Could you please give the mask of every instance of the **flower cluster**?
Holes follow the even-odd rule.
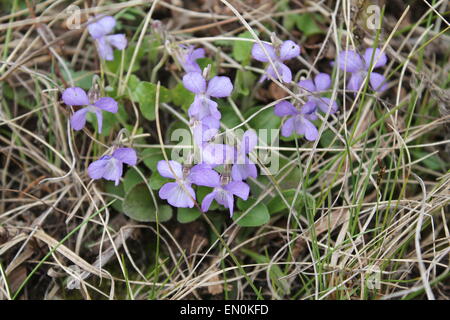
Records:
[[[162,176],[176,180],[164,185],[160,190],[159,196],[175,207],[193,207],[196,203],[196,195],[193,185],[213,188],[211,192],[204,197],[201,204],[202,211],[207,211],[213,200],[229,209],[232,216],[234,208],[234,195],[245,200],[249,197],[250,188],[244,181],[249,178],[257,178],[257,167],[248,156],[258,143],[256,133],[250,130],[245,133],[240,144],[233,146],[211,142],[219,133],[221,116],[217,102],[212,99],[229,97],[234,87],[229,78],[222,76],[215,76],[208,80],[209,68],[202,71],[196,60],[205,57],[205,50],[191,46],[180,46],[174,55],[186,73],[183,77],[183,86],[194,94],[194,100],[188,110],[194,143],[199,148],[202,157],[200,163],[194,166],[173,161],[161,160],[158,164],[158,170]],[[287,138],[295,132],[310,141],[318,140],[318,130],[313,121],[318,119],[318,112],[329,114],[337,113],[338,104],[326,96],[332,82],[331,77],[325,73],[319,73],[313,78],[299,81],[294,88],[307,101],[301,105],[287,101],[280,101],[274,108],[274,115],[286,118],[281,129],[281,134]],[[269,78],[278,79],[287,84],[292,83],[292,72],[284,62],[300,55],[300,46],[289,40],[278,44],[255,44],[252,48],[252,57],[258,61],[268,63],[260,82]],[[339,62],[339,66],[352,74],[350,90],[360,85],[363,79],[368,73],[373,52],[369,48],[364,56],[364,64],[358,55],[343,54],[346,60]],[[376,90],[382,90],[381,84],[385,79],[377,73],[371,73],[370,79],[372,87]],[[384,65],[387,57],[380,55],[376,49],[374,68]]]
[[[114,113],[118,113],[118,103],[112,97],[101,97],[98,88],[93,87],[87,94],[82,88],[76,87],[72,87],[64,90],[62,94],[62,100],[66,105],[75,106],[84,106],[77,110],[71,117],[70,122],[73,129],[78,131],[84,128],[86,123],[86,116],[90,112],[96,115],[98,127],[98,132],[101,133],[103,124],[103,111]],[[123,163],[133,166],[137,164],[137,154],[134,149],[121,147],[114,150],[111,155],[104,155],[98,160],[91,163],[88,168],[88,175],[93,179],[99,179],[103,178],[107,180],[114,181],[117,186],[123,174]],[[116,22],[114,18],[110,16],[104,17],[98,17],[88,25],[88,31],[95,41],[97,46],[99,56],[103,59],[108,60],[113,60],[113,46],[122,51],[127,46],[127,40],[123,34],[108,35],[114,27]]]
[[[205,57],[205,49],[192,46],[180,45],[172,53],[185,73],[181,80],[184,88],[193,93],[194,99],[188,109],[189,123],[193,139],[194,150],[183,163],[172,160],[162,160],[157,163],[157,170],[161,176],[173,180],[164,184],[159,191],[159,196],[173,206],[181,208],[191,208],[197,205],[203,212],[208,211],[213,201],[225,207],[233,216],[235,196],[247,201],[251,189],[245,180],[258,177],[257,165],[249,158],[259,139],[253,130],[246,131],[242,137],[234,137],[234,143],[220,143],[216,140],[221,135],[220,130],[222,114],[219,109],[217,99],[229,97],[233,90],[233,84],[228,76],[211,76],[210,66],[202,70],[197,60]],[[294,101],[283,100],[275,105],[274,114],[284,119],[281,129],[282,136],[289,137],[294,134],[303,135],[307,141],[316,141],[319,137],[319,132],[314,122],[319,118],[319,113],[334,114],[338,109],[338,104],[328,96],[332,81],[330,74],[318,73],[314,77],[294,83],[292,71],[286,63],[300,55],[301,47],[293,41],[289,40],[283,42],[273,39],[271,44],[264,42],[255,43],[250,53],[254,59],[267,65],[259,82],[270,80],[279,81],[290,88],[296,95]],[[351,50],[341,52],[334,64],[341,69],[351,74],[347,87],[351,91],[359,91],[365,79],[369,79],[370,86],[375,91],[382,91],[387,88],[385,76],[371,70],[387,65],[387,56],[378,49],[367,49],[362,56]],[[100,91],[96,85],[88,92],[78,87],[67,88],[62,95],[63,103],[77,108],[70,120],[71,127],[75,130],[81,130],[85,127],[88,113],[96,116],[98,132],[101,133],[103,125],[103,112],[118,113],[118,103],[113,98],[101,96]],[[88,168],[88,175],[93,179],[104,179],[112,181],[118,185],[123,174],[123,164],[135,166],[138,160],[136,150],[126,147],[114,147],[110,153],[91,163]],[[117,22],[112,16],[98,16],[90,22],[87,28],[95,43],[101,60],[114,60],[114,49],[123,50],[127,45],[127,40],[124,34],[111,34]],[[196,187],[212,188],[200,202],[197,198]],[[194,160],[199,153],[200,160],[193,164]]]
[[[316,113],[318,109],[325,112],[329,109],[331,114],[337,111],[337,104],[326,97],[321,97],[320,94],[331,86],[331,80],[328,74],[320,73],[314,80],[302,80],[297,85],[298,90],[302,89],[308,97],[307,101],[304,105],[296,107],[291,103],[287,101],[278,102],[274,109],[274,115],[281,117],[287,117],[281,128],[281,134],[285,137],[291,136],[294,132],[300,135],[304,135],[307,140],[312,141],[318,139],[318,131],[312,121],[317,119]],[[273,45],[265,43],[262,45],[255,43],[252,49],[252,56],[255,60],[263,62],[270,62],[263,75],[260,81],[263,81],[269,77],[277,79],[277,72],[281,77],[282,82],[289,84],[292,80],[292,71],[282,62],[297,57],[300,53],[300,47],[291,40],[287,40],[277,45]]]
[[[298,88],[306,94],[307,98],[307,102],[299,108],[297,108],[291,103],[287,101],[283,101],[275,105],[274,114],[280,117],[288,116],[287,120],[283,124],[281,132],[284,137],[290,137],[294,131],[299,135],[304,135],[307,140],[312,141],[316,140],[318,137],[318,131],[314,124],[310,121],[317,119],[317,112],[319,111],[333,113],[337,111],[338,107],[335,101],[333,101],[326,97],[321,96],[323,92],[329,89],[331,84],[331,79],[329,75],[324,73],[320,73],[312,80],[310,79],[299,81]]]
[[[194,94],[194,100],[188,110],[194,145],[200,151],[201,159],[199,164],[193,166],[189,164],[183,165],[175,161],[160,160],[157,167],[160,174],[164,177],[175,179],[175,182],[166,183],[159,191],[159,195],[162,199],[166,199],[173,207],[193,207],[197,198],[192,185],[211,187],[212,191],[205,196],[201,204],[202,211],[207,212],[213,200],[227,208],[232,216],[234,211],[234,195],[246,201],[250,192],[250,187],[243,181],[250,177],[257,178],[257,169],[255,164],[249,159],[248,154],[253,150],[257,143],[257,137],[255,131],[247,131],[242,138],[241,143],[236,146],[212,142],[219,133],[221,115],[217,102],[212,98],[224,98],[230,96],[233,89],[233,85],[227,76],[215,76],[208,80],[209,67],[202,71],[196,60],[203,57],[205,53],[203,49],[195,49],[191,46],[181,48],[175,56],[187,73],[183,77],[183,86]],[[216,170],[221,167],[221,174]]]
[[[324,95],[331,85],[331,77],[325,73],[319,73],[312,79],[307,79],[299,81],[295,86],[295,90],[306,96],[306,102],[300,105],[296,100],[294,104],[288,101],[282,101],[276,104],[274,110],[275,115],[281,117],[286,117],[281,129],[282,136],[289,137],[294,133],[304,136],[306,140],[315,141],[319,136],[317,128],[312,121],[317,120],[317,112],[332,114],[336,113],[338,109],[337,103]],[[289,84],[292,80],[292,71],[282,62],[297,57],[300,53],[300,47],[291,40],[288,40],[276,45],[265,43],[262,46],[256,42],[252,48],[252,57],[256,60],[262,62],[270,62],[261,78],[261,82],[265,80],[269,77],[275,79],[281,77],[282,82]],[[350,91],[358,91],[364,80],[368,76],[373,60],[373,68],[377,68],[385,65],[387,61],[387,56],[378,49],[374,49],[368,48],[362,58],[354,51],[344,51],[339,54],[341,58],[337,62],[340,69],[351,73],[351,77],[347,86]],[[386,79],[381,74],[374,72],[370,72],[369,80],[373,90],[381,92],[387,88]]]

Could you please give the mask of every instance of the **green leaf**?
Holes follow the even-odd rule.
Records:
[[[425,167],[435,171],[440,171],[444,172],[447,170],[445,169],[446,165],[445,162],[438,157],[438,155],[434,155],[432,156],[427,158],[423,160],[422,160]],[[424,151],[416,150],[413,153],[414,157],[418,159],[422,158],[430,154]]]
[[[245,118],[248,119],[251,115],[258,114],[249,122],[251,127],[255,129],[279,129],[281,122],[281,118],[273,115],[273,108],[269,108],[261,111],[261,107],[257,106],[249,109],[245,114]]]
[[[241,70],[237,70],[234,85],[236,92],[245,96],[249,96],[251,88],[253,88],[256,80],[257,79],[255,75],[251,72]]]
[[[121,123],[125,123],[127,121],[128,115],[122,102],[118,102],[118,112],[114,114],[109,112],[102,112],[103,118],[102,127],[102,131],[99,135],[104,137],[108,137],[113,129]],[[98,123],[96,115],[93,113],[88,113],[86,117],[88,122],[92,124],[98,133]],[[133,142],[138,143],[136,140]]]
[[[141,81],[136,75],[132,74],[130,77],[129,81],[128,79],[128,84],[126,90],[127,88],[127,94],[129,89],[131,94],[130,99],[133,99],[133,92],[134,92]]]
[[[111,61],[104,61],[109,71],[115,74],[120,71],[120,67],[122,62],[122,54],[124,54],[124,65],[123,70],[128,71],[130,68],[131,61],[136,47],[135,45],[132,45],[123,50],[114,50],[114,59]],[[143,57],[147,48],[143,44],[139,49],[133,66],[131,70],[133,72],[139,70],[141,60]]]
[[[237,203],[238,208],[244,212],[235,212],[233,216],[233,220],[236,221],[239,226],[246,227],[255,227],[263,225],[269,222],[270,218],[270,215],[267,208],[264,204],[260,202],[255,206],[240,219],[239,219],[243,214],[246,211],[255,204],[256,200],[250,199],[244,201],[239,199]]]
[[[195,220],[201,216],[201,212],[196,208],[178,208],[177,219],[180,223],[187,223],[191,222]]]
[[[184,110],[187,111],[190,106],[194,100],[195,94],[191,92],[185,88],[184,87],[182,83],[178,83],[177,86],[170,90],[171,92],[173,102],[176,106],[180,107]]]
[[[119,184],[118,186],[115,186],[114,182],[110,181],[105,181],[105,189],[106,193],[113,195],[115,196],[113,197],[112,195],[111,199],[117,199],[112,205],[112,207],[116,210],[120,212],[123,212],[123,206],[122,208],[123,201],[120,199],[123,199],[125,195],[123,184]]]
[[[159,208],[159,217],[158,221],[160,222],[164,222],[170,220],[173,214],[173,208],[169,205],[160,205]],[[156,222],[156,219],[155,220]]]
[[[298,16],[298,14],[290,14],[285,16],[284,16],[283,20],[283,24],[284,28],[285,28],[290,31],[293,29],[297,22]]]
[[[240,119],[239,118],[236,114],[236,113],[231,106],[227,101],[219,100],[217,100],[222,115],[221,122],[226,126],[229,128],[232,128],[236,126],[241,123]]]
[[[156,171],[157,167],[157,164],[159,161],[164,159],[164,157],[161,150],[157,149],[149,148],[150,149],[145,149],[141,154],[140,158],[144,163],[147,167],[153,171]]]
[[[288,208],[284,201],[282,199],[280,195],[276,195],[268,204],[267,207],[271,215],[282,211]],[[290,205],[292,205],[296,191],[296,189],[290,189],[288,190],[282,191],[283,196]],[[305,207],[305,201],[304,201],[301,189],[297,196],[296,201],[294,205],[294,209],[298,211],[303,207]],[[306,201],[308,201],[308,207],[312,207],[314,205],[315,201],[311,194],[306,193]]]
[[[171,179],[166,178],[161,176],[156,170],[155,172],[153,172],[150,178],[149,184],[152,190],[159,190],[165,183],[170,182]]]
[[[267,206],[270,213],[271,214],[277,213],[287,208],[286,204],[285,203],[280,195],[277,195],[269,202]],[[291,189],[289,190],[282,191],[283,196],[285,197],[287,202],[291,205],[295,194],[296,189]],[[300,205],[301,201],[301,195],[299,192],[295,205],[294,203],[294,207],[298,209]]]
[[[117,118],[115,114],[108,112],[102,112],[103,117],[102,128],[101,136],[109,136],[110,133],[113,128],[117,122]],[[98,133],[98,123],[96,117],[94,116],[95,120],[91,120],[97,131]],[[122,104],[119,104],[119,109],[124,107]]]
[[[316,34],[324,33],[324,31],[319,27],[315,21],[314,16],[312,13],[303,13],[305,14],[298,15],[296,21],[297,28],[304,33],[305,36],[308,36]]]
[[[336,139],[335,141],[334,138],[337,136],[329,129],[328,129],[324,131],[323,132],[320,138],[319,144],[324,148],[328,148],[333,146],[337,146]],[[332,145],[333,140],[334,140],[334,142]]]
[[[161,44],[161,40],[158,38],[156,38],[149,41],[149,59],[152,64],[157,64],[158,60],[158,48]]]
[[[156,92],[157,86],[151,82],[141,81],[133,94],[135,98],[139,104],[141,112],[146,119],[151,121],[155,120],[155,112]],[[170,102],[171,98],[170,91],[161,85],[160,89],[159,102]]]
[[[199,58],[201,59],[197,59],[196,61],[199,65],[202,70],[208,66],[209,65],[211,65],[210,76],[211,77],[215,77],[213,76],[217,75],[217,66],[211,58]]]
[[[146,184],[142,183],[134,186],[126,195],[123,204],[123,208],[124,214],[133,219],[137,221],[144,222],[155,222],[157,213],[153,200]],[[172,216],[172,208],[167,205],[160,205],[159,210],[158,221],[161,222],[168,221]]]
[[[139,138],[133,139],[133,143],[136,144],[145,144],[146,142],[145,138],[141,137]],[[129,131],[127,132],[132,132],[135,130],[134,125],[130,124],[126,124],[125,123],[124,128]],[[142,127],[139,127],[135,132],[136,136],[139,135],[143,134],[144,130]]]
[[[279,184],[281,190],[296,189],[298,186],[302,178],[300,171],[296,165],[295,168],[289,172],[289,173]],[[274,178],[277,179],[283,176],[289,168],[287,168],[282,171],[280,170]],[[279,166],[279,168],[283,168],[283,166],[287,163],[287,159],[280,159]]]
[[[142,178],[136,170],[132,167],[128,169],[124,177],[123,184],[124,189],[125,193],[127,193],[136,185],[143,182]]]
[[[229,216],[225,214],[221,214],[213,213],[212,214],[208,214],[208,217],[220,235],[222,231],[225,223],[225,221],[229,221]],[[211,227],[210,229],[209,227],[209,235],[210,243],[213,243],[218,240],[218,238],[216,234]]]
[[[136,16],[132,14],[128,13],[124,13],[120,16],[123,17],[125,20],[134,21],[136,20]]]
[[[190,130],[189,126],[185,123],[179,120],[172,120],[168,126],[164,135],[166,141],[170,141],[171,144],[181,145],[186,146],[190,146],[192,142]],[[177,151],[174,150],[170,151],[167,151],[171,159],[170,154]],[[175,135],[176,130],[179,132]],[[177,130],[182,129],[182,132]]]
[[[219,46],[225,47],[228,46],[232,46],[233,42],[232,40],[223,40],[219,38],[220,39],[214,39],[214,43]]]
[[[251,50],[253,45],[253,42],[243,41],[234,41],[233,43],[232,54],[234,59],[240,62],[246,61],[250,61]],[[238,35],[239,38],[250,39],[254,39],[249,31],[247,31]]]
[[[89,90],[92,86],[93,73],[90,71],[74,71],[71,69],[68,70],[74,82],[74,86],[80,87],[86,90]],[[63,78],[67,81],[69,81],[69,77],[67,74],[66,70],[63,68],[61,71]]]

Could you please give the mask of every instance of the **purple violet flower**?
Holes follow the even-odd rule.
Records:
[[[190,45],[189,46],[183,45],[179,45],[179,49],[175,51],[175,57],[179,62],[181,66],[182,66],[186,73],[195,72],[202,73],[201,69],[196,60],[205,57],[205,49],[201,48],[194,49],[194,46]]]
[[[213,182],[211,179],[214,188],[213,191],[205,196],[202,202],[201,208],[203,212],[207,212],[213,200],[220,204],[229,209],[231,218],[233,216],[234,206],[234,196],[237,196],[244,200],[247,200],[250,192],[249,186],[245,183],[241,181],[233,181],[229,182],[223,177],[217,177]]]
[[[113,113],[117,113],[118,109],[118,103],[112,98],[108,97],[104,97],[97,99],[89,99],[88,96],[84,90],[78,87],[68,88],[63,92],[62,97],[65,104],[73,106],[87,106],[84,108],[80,109],[73,114],[70,120],[72,126],[74,130],[80,130],[84,128],[86,121],[86,115],[88,112],[92,112],[96,114],[98,125],[98,130],[100,134],[102,130],[103,115],[102,117],[102,110]]]
[[[204,143],[200,146],[202,161],[204,164],[214,168],[221,165],[232,164],[236,158],[235,153],[235,149],[231,146],[226,144],[210,143]]]
[[[257,60],[261,62],[269,62],[269,56],[273,63],[273,64],[281,77],[282,82],[288,83],[292,81],[292,75],[291,71],[288,66],[283,63],[283,61],[289,60],[300,55],[300,47],[294,41],[288,40],[282,43],[280,47],[275,49],[272,45],[267,43],[263,43],[264,47],[268,53],[266,54],[261,46],[257,43],[254,44],[252,48],[252,57]],[[261,82],[268,78],[267,74],[276,79],[277,79],[277,75],[271,63],[270,62],[266,69],[266,73],[261,77],[260,82]]]
[[[184,167],[178,162],[171,160],[168,161],[162,160],[157,163],[157,169],[160,175],[167,178],[175,179],[177,181],[167,183],[162,186],[159,192],[160,198],[167,200],[169,204],[175,207],[184,208],[186,207],[193,208],[196,196],[191,184],[213,187],[214,186],[213,182],[219,179],[219,174],[208,166],[200,164],[192,167],[193,168]]]
[[[387,62],[387,57],[385,53],[380,54],[380,49],[367,48],[362,59],[359,54],[352,50],[340,52],[339,68],[348,72],[352,73],[352,74],[347,86],[350,91],[358,91],[367,75],[370,68],[370,64],[373,56],[373,69],[385,66]],[[387,86],[385,77],[378,73],[371,71],[369,81],[373,90],[379,92],[386,90]]]
[[[202,120],[205,118],[211,117],[220,120],[221,116],[220,112],[218,110],[216,102],[210,99],[210,97],[221,98],[230,96],[233,89],[233,86],[229,78],[225,76],[216,76],[207,82],[204,78],[201,73],[195,72],[189,72],[183,78],[184,87],[195,94],[194,101],[189,108],[188,113],[192,120]]]
[[[247,130],[244,134],[240,146],[238,146],[236,154],[236,160],[232,167],[231,175],[234,181],[241,181],[246,179],[249,177],[257,178],[257,168],[255,164],[251,161],[247,155],[254,149],[257,144],[257,137],[256,133],[252,130]]]
[[[111,16],[104,16],[93,22],[88,25],[88,30],[90,34],[94,39],[96,43],[98,53],[101,58],[110,61],[114,60],[113,50],[113,46],[119,50],[123,50],[127,45],[127,40],[124,34],[115,34],[109,35],[112,31],[117,21]]]
[[[318,137],[318,131],[314,124],[310,121],[318,119],[315,113],[316,106],[314,102],[308,102],[302,106],[299,111],[294,105],[287,101],[282,101],[276,105],[274,110],[274,114],[280,117],[288,116],[287,120],[283,123],[282,128],[282,134],[285,138],[291,136],[294,131],[300,135],[304,135],[307,140],[312,141],[316,140]]]
[[[102,178],[107,179],[105,180],[115,181],[115,185],[117,186],[123,173],[123,163],[133,166],[137,164],[137,155],[135,150],[131,148],[118,148],[113,152],[112,156],[106,155],[95,161],[90,164],[88,168],[88,175],[94,180]]]
[[[301,88],[305,89],[307,92],[320,94],[321,92],[325,91],[330,88],[331,84],[331,79],[329,75],[325,73],[319,73],[314,79],[314,81],[309,79],[299,81],[298,84]],[[326,97],[321,97],[310,95],[309,94],[308,101],[312,103],[323,112],[327,114],[328,110],[332,114],[336,112],[338,108],[337,103]]]
[[[190,125],[192,130],[193,138],[194,142],[199,146],[203,145],[203,143],[208,141],[212,139],[213,137],[217,135],[220,124],[220,120],[217,119],[211,116],[209,116],[199,120],[191,119]]]

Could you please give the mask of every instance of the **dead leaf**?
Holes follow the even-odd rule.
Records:
[[[7,276],[9,288],[10,292],[16,292],[24,281],[28,275],[26,266],[24,265],[20,265],[20,266],[16,268]]]
[[[213,284],[208,286],[208,292],[212,295],[217,295],[223,292],[223,284],[221,283],[216,283],[218,284]],[[215,266],[211,269],[211,273],[215,273],[215,275],[209,279],[209,282],[220,282],[221,280],[219,277],[219,271],[217,267],[217,260],[214,260],[213,265]]]
[[[275,83],[273,82],[271,82],[269,86],[269,94],[272,99],[276,100],[284,98],[288,96],[289,94]]]

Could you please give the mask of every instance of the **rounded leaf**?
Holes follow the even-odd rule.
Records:
[[[259,203],[253,207],[255,200],[251,200],[243,201],[239,199],[237,203],[238,207],[243,211],[241,212],[235,212],[233,216],[233,220],[238,222],[235,223],[242,227],[257,227],[268,223],[270,219],[270,215],[268,210],[265,204]],[[251,208],[248,212],[246,211]]]
[[[127,192],[125,198],[123,202],[123,206],[124,214],[134,220],[141,222],[153,222],[157,221],[161,222],[168,221],[172,216],[172,208],[167,205],[160,205],[158,208],[158,219],[157,219],[157,211],[153,201],[152,197],[148,188],[145,183],[141,183],[136,185]]]
[[[201,212],[197,209],[199,208],[178,208],[177,217],[178,222],[183,223],[189,223],[196,220],[197,219],[201,216]]]

